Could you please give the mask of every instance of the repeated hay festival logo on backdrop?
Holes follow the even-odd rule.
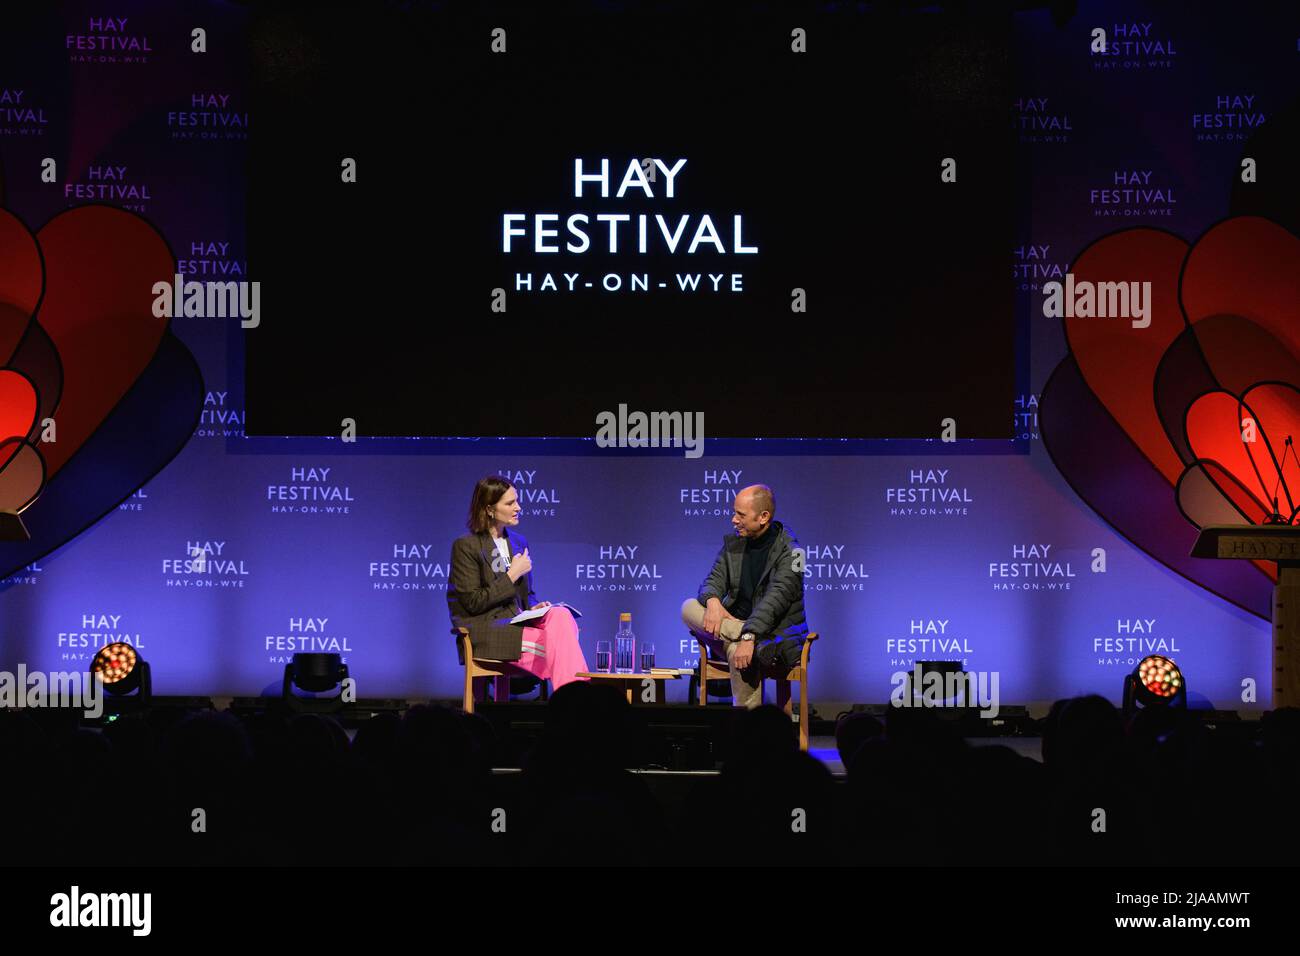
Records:
[[[149,54],[154,52],[148,35],[138,32],[138,23],[125,17],[95,15],[88,18],[86,32],[66,34],[65,43],[71,63],[103,63],[107,64],[148,63]]]
[[[411,591],[446,590],[450,569],[450,563],[440,563],[434,559],[434,545],[400,542],[392,545],[390,555],[380,560],[369,561],[368,576],[374,591]]]
[[[859,592],[864,590],[864,582],[869,575],[862,562],[853,560],[853,550],[844,544],[811,544],[801,546],[805,592],[812,591],[850,591]]]
[[[1114,667],[1129,670],[1136,666],[1142,659],[1150,655],[1175,656],[1183,653],[1174,636],[1157,633],[1157,618],[1117,618],[1112,633],[1106,636],[1091,638],[1091,649],[1096,656],[1097,665],[1101,667]]]
[[[1196,142],[1239,142],[1247,140],[1266,121],[1266,115],[1257,106],[1258,97],[1254,94],[1225,93],[1215,96],[1213,103],[1206,103],[1204,110],[1199,109],[1192,113],[1191,127],[1194,132]]]
[[[903,637],[887,637],[885,650],[891,666],[911,666],[916,660],[931,661],[956,661],[966,664],[973,651],[969,638],[959,633],[950,619],[913,618],[908,621]]]
[[[704,251],[736,256],[756,255],[759,248],[745,242],[743,216],[738,213],[720,228],[710,215],[687,212],[674,215],[636,213],[538,212],[530,214],[507,212],[502,217],[502,251],[506,256],[524,249],[540,255],[581,256],[598,247],[612,255],[638,256],[670,254],[688,258]],[[627,273],[584,271],[578,258],[572,266],[560,265],[555,271],[514,273],[513,291],[535,293],[580,293],[586,291],[612,293],[664,291],[686,293],[734,294],[744,292],[744,273],[735,271],[699,272],[687,269],[659,275],[633,269]],[[620,182],[614,188],[609,158],[600,158],[598,166],[587,166],[581,157],[574,159],[573,196],[574,200],[610,199],[623,200],[632,197],[676,199],[677,181],[688,161],[680,157],[671,163],[658,159],[630,160]]]
[[[994,591],[1040,591],[1057,592],[1070,591],[1077,575],[1077,568],[1051,543],[1015,543],[1009,549],[988,562],[988,575]]]
[[[907,471],[905,485],[885,488],[885,501],[890,506],[888,515],[899,517],[915,517],[956,518],[969,516],[969,506],[973,501],[969,488],[954,481],[953,468],[912,468]]]
[[[662,574],[644,546],[637,544],[616,543],[599,545],[590,562],[580,562],[575,565],[575,578],[580,592],[656,592]]]
[[[167,128],[173,141],[184,141],[247,140],[248,113],[232,107],[232,94],[226,92],[194,92],[190,95],[189,110],[169,110],[166,115]]]
[[[336,629],[330,627],[330,617],[307,616],[303,617],[290,617],[287,622],[287,633],[264,635],[264,651],[268,653],[267,662],[273,664],[291,663],[294,653],[340,653],[343,663],[348,663],[347,655],[353,652],[349,637],[339,634]]]
[[[44,106],[30,96],[28,90],[0,87],[0,135],[21,136],[42,136],[47,132],[48,120]]]
[[[1038,426],[1039,395],[1035,393],[1026,393],[1016,396],[1015,401],[1015,410],[1013,414],[1013,440],[1038,440],[1040,436]]]
[[[699,484],[692,487],[679,488],[679,502],[683,507],[683,516],[688,517],[730,517],[734,512],[734,501],[739,490],[744,486],[741,481],[742,469],[710,468],[703,470]]]
[[[1179,201],[1174,188],[1149,169],[1114,169],[1106,186],[1090,188],[1088,202],[1094,217],[1128,217],[1133,216],[1166,217],[1172,216]]]
[[[289,483],[281,484],[274,483],[266,485],[266,499],[270,503],[270,511],[274,514],[318,515],[348,515],[355,500],[351,488],[348,484],[340,484],[334,466],[292,466],[287,476]]]
[[[147,203],[153,200],[149,184],[129,175],[127,165],[89,165],[82,180],[64,184],[64,198],[70,200],[69,207],[76,202],[104,202],[130,212],[144,214],[148,209]]]
[[[240,408],[228,391],[208,391],[205,395],[199,423],[194,433],[195,438],[217,438],[244,437],[245,411]]]
[[[8,576],[0,580],[0,586],[7,587],[11,585],[34,585],[38,580],[38,576],[43,570],[38,563],[32,563],[17,570]]]
[[[115,643],[125,643],[140,651],[147,649],[140,632],[129,630],[129,626],[124,623],[124,615],[104,612],[82,613],[79,625],[70,630],[56,632],[56,645],[60,652],[60,659],[64,661],[90,661],[102,647]]]
[[[520,518],[557,517],[557,506],[562,504],[561,489],[547,482],[545,478],[540,478],[538,469],[522,468],[508,468],[498,472],[516,489],[517,501],[521,509]]]
[[[189,250],[189,257],[177,259],[176,272],[188,279],[195,278],[203,280],[216,279],[226,279],[243,280],[247,278],[247,264],[246,259],[231,257],[231,242],[214,239],[198,239],[190,241]],[[173,317],[184,317],[183,310]]]
[[[1022,97],[1013,102],[1016,111],[1014,123],[1020,143],[1068,143],[1073,129],[1071,115],[1046,97]]]
[[[1052,244],[1039,244],[1030,243],[1017,246],[1014,252],[1013,276],[1016,290],[1022,292],[1039,292],[1042,283],[1052,281],[1061,281],[1069,270],[1069,261],[1055,257]]]
[[[149,498],[149,493],[142,487],[131,494],[128,499],[118,504],[118,512],[141,512],[144,510]]]
[[[162,573],[165,587],[177,589],[218,590],[234,590],[243,588],[249,572],[246,562],[226,540],[186,540],[183,549],[177,549],[177,555],[162,558]]]
[[[1154,22],[1123,22],[1099,26],[1091,30],[1090,58],[1094,70],[1123,70],[1170,69],[1175,65],[1178,51],[1172,38],[1162,32]]]

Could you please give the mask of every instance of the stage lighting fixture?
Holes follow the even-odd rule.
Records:
[[[1125,677],[1123,691],[1123,708],[1125,715],[1130,715],[1140,707],[1173,706],[1186,707],[1186,683],[1181,671],[1172,659],[1157,654],[1142,659],[1132,673]]]
[[[124,696],[138,690],[140,698],[148,699],[151,695],[151,673],[149,665],[130,644],[119,642],[101,647],[91,662],[90,671],[102,681],[105,691],[114,696]]]
[[[283,702],[294,711],[316,713],[331,713],[341,709],[344,703],[343,685],[349,678],[349,671],[338,653],[295,653],[290,664],[285,665],[282,693]],[[338,695],[324,697],[301,697],[293,692],[294,687],[312,694],[319,694],[339,688]]]

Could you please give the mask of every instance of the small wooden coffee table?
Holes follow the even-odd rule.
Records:
[[[581,672],[574,675],[579,678],[588,678],[594,681],[615,682],[615,686],[622,686],[629,704],[636,702],[660,705],[667,703],[666,681],[680,679],[680,673],[607,673]],[[646,691],[652,691],[652,698],[646,702],[644,695]],[[646,681],[654,683],[647,686]]]

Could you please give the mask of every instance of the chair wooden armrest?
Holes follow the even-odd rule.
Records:
[[[807,669],[812,642],[818,638],[818,632],[810,632],[805,638],[802,647],[800,665],[801,669]]]

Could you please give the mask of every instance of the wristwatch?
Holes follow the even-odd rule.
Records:
[[[745,633],[740,636],[739,641],[754,641],[754,635]]]

